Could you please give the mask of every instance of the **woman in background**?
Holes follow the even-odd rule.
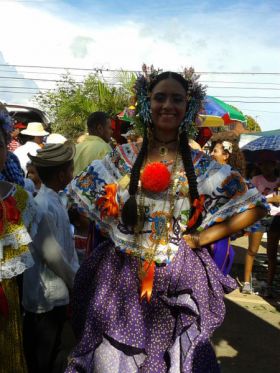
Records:
[[[245,159],[243,153],[240,151],[238,143],[239,141],[239,137],[233,133],[227,132],[219,132],[221,133],[214,134],[211,139],[211,155],[214,160],[223,165],[229,165],[233,170],[237,170],[245,178]],[[230,244],[230,237],[225,237],[211,245],[213,259],[217,265],[224,274],[228,274],[230,272],[235,255],[234,250]]]

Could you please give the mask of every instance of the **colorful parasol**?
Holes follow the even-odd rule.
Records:
[[[133,106],[128,106],[130,107],[126,108],[120,113],[117,116],[119,120],[130,122],[133,122],[133,118],[135,110],[135,107]]]
[[[212,96],[207,96],[204,100],[204,105],[203,109],[199,115],[199,125],[203,127],[218,127],[228,125],[237,121],[244,123],[246,123],[246,117],[240,112],[236,109],[230,105]]]

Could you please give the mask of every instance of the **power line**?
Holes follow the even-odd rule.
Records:
[[[279,104],[280,102],[278,101],[267,101],[263,102],[259,101],[247,101],[231,100],[227,100],[227,104],[228,102],[241,103],[247,103],[262,104],[277,104],[275,103]]]
[[[280,99],[280,96],[223,96],[217,95],[214,97],[221,98],[237,98],[254,99]],[[51,91],[54,90],[50,88],[36,87],[29,87],[11,86],[0,86],[0,89],[6,88],[11,89],[19,89],[34,90],[38,91],[39,90]]]
[[[254,84],[259,85],[257,84],[264,85],[275,85],[279,87],[280,83],[270,82],[257,82],[239,81],[235,81],[215,80],[200,80],[201,83],[215,83],[236,84]],[[34,71],[18,70],[15,71],[7,70],[0,69],[0,72],[5,72],[17,74],[29,74],[50,75],[60,75],[60,77],[62,73],[60,72],[38,71]],[[86,75],[84,74],[71,74],[71,77],[86,77]],[[115,79],[115,77],[111,76],[112,77],[109,76],[105,78],[108,79]],[[93,70],[96,72],[98,71]],[[108,71],[107,71],[105,72],[110,72]]]
[[[61,76],[63,74],[58,72],[38,71],[34,71],[16,70],[17,71],[6,70],[0,69],[0,72],[5,72],[15,74],[31,74],[48,75],[57,75]],[[84,74],[71,74],[71,77],[86,77],[86,75]],[[275,83],[270,83],[273,84]],[[265,82],[264,84],[266,84]],[[277,84],[276,82],[275,84]],[[280,83],[279,84],[280,86]]]
[[[40,81],[57,82],[63,82],[63,80],[49,79],[41,78],[37,78],[31,79],[33,78],[16,77],[4,77],[0,76],[0,79],[4,79],[17,80],[23,80]],[[82,83],[81,81],[80,83]]]
[[[234,87],[228,86],[224,87],[220,86],[209,86],[206,88],[210,88],[214,89],[212,88],[225,89],[236,89],[243,90],[241,89],[250,90],[280,90],[280,88],[268,88],[252,87]]]
[[[259,104],[280,104],[280,101],[251,101],[233,100],[227,100],[227,103],[231,103],[229,102],[236,103],[245,103],[252,104],[250,103]],[[18,91],[4,90],[0,90],[1,93],[5,93],[20,94],[28,94],[37,95],[41,93],[39,92],[30,92]],[[40,88],[39,90],[41,90]],[[51,90],[50,88],[49,90]],[[218,95],[217,97],[219,97]]]
[[[261,110],[247,109],[241,109],[244,111],[249,111],[256,112],[265,113],[276,114],[280,114],[280,112],[270,111]]]
[[[24,95],[28,94],[35,95],[38,93],[26,92],[14,91],[4,90],[0,90],[0,93],[5,93],[20,94],[26,94]]]
[[[206,88],[211,89],[229,89],[248,90],[261,90],[280,91],[280,88],[262,87],[241,87],[223,86],[209,86]],[[54,79],[39,78],[35,78],[15,77],[6,77],[0,76],[0,79],[15,80],[19,80],[38,81],[48,82],[59,83],[63,83],[66,81],[62,80]],[[83,82],[83,81],[75,81],[75,83],[80,84],[84,83]],[[113,84],[116,85],[121,85],[121,83],[117,83],[117,82]],[[105,80],[106,82],[106,77]]]
[[[215,97],[222,98],[248,98],[253,99],[251,98],[262,99],[280,99],[280,96],[223,96],[215,95]]]
[[[27,87],[11,86],[0,86],[1,90],[2,88],[15,89],[19,89],[34,90],[52,90],[51,88],[47,88],[39,87],[35,88],[31,87]]]
[[[201,83],[218,83],[235,84],[254,84],[271,85],[275,85],[279,86],[280,84],[280,83],[264,82],[254,82],[242,81],[244,82],[238,81],[215,81],[203,80],[198,81]]]
[[[0,66],[24,67],[29,68],[40,68],[62,70],[77,70],[81,71],[112,72],[132,72],[137,73],[142,71],[139,70],[133,70],[115,69],[93,68],[79,68],[75,67],[57,66],[53,66],[31,65],[26,65],[6,64],[0,64]],[[223,75],[280,75],[280,72],[231,72],[203,71],[199,72],[198,70],[197,74],[202,74]]]

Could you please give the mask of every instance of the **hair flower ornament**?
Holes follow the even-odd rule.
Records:
[[[197,114],[201,110],[206,92],[206,86],[201,85],[198,81],[200,76],[196,74],[193,68],[185,68],[180,74],[186,81],[188,86],[187,93],[187,99],[188,105],[186,114],[180,126],[180,132],[185,131],[189,132],[189,137],[194,138],[197,131],[195,121]],[[143,64],[142,69],[142,73],[138,75],[134,86],[136,106],[136,125],[138,117],[140,121],[139,127],[145,127],[152,126],[152,122],[150,100],[150,96],[149,88],[153,82],[162,71],[159,69],[155,69],[152,64],[149,68],[146,64]]]
[[[231,142],[227,141],[223,141],[222,144],[223,148],[231,154],[232,154],[233,148],[233,146]]]

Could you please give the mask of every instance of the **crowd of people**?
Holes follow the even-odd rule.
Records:
[[[280,182],[278,164],[271,162],[269,167],[257,164],[256,174],[251,181],[247,179],[245,160],[238,146],[238,138],[226,133],[213,135],[210,152],[201,151],[188,137],[205,95],[205,89],[194,75],[186,70],[184,75],[172,72],[145,72],[136,79],[135,90],[137,114],[142,124],[142,138],[131,141],[113,147],[111,141],[113,133],[109,116],[103,112],[94,112],[88,116],[87,133],[74,144],[59,134],[49,134],[41,123],[14,123],[4,106],[0,106],[0,314],[0,373],[111,372],[159,373],[170,372],[220,372],[210,339],[212,334],[221,324],[225,315],[224,294],[237,288],[237,282],[229,275],[235,254],[229,240],[246,233],[250,238],[246,257],[242,293],[253,292],[250,279],[254,260],[264,231],[268,231],[268,275],[267,290],[272,291],[279,237],[280,197],[276,192]],[[63,326],[69,318],[76,338],[68,357],[60,353]]]

